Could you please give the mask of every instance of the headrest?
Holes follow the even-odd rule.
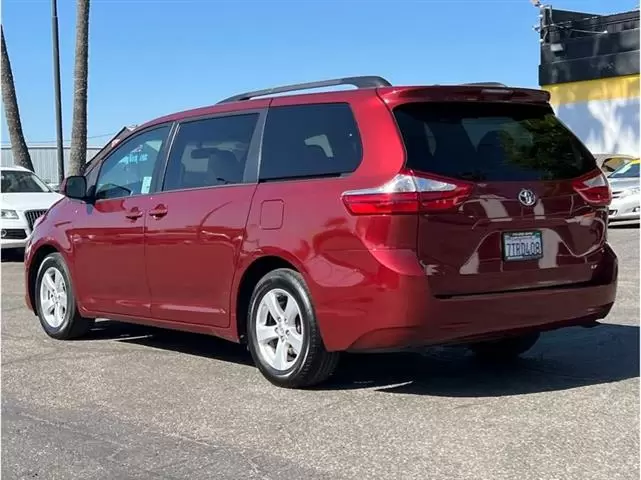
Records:
[[[484,146],[482,147],[493,146],[498,146],[502,145],[501,132],[495,130],[487,133],[482,137],[479,143],[479,147]]]
[[[221,151],[219,149],[212,147],[206,148],[199,148],[195,149],[190,152],[190,157],[193,159],[207,159]]]
[[[214,149],[212,150],[216,150],[211,154],[211,158],[215,160],[218,164],[225,163],[223,164],[232,163],[235,165],[238,165],[238,161],[235,155],[231,152],[227,150]]]
[[[306,147],[305,152],[306,158],[313,161],[320,161],[318,162],[326,161],[328,158],[324,150],[321,146],[317,145],[310,145]]]

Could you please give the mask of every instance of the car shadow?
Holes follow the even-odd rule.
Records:
[[[625,230],[629,229],[631,230],[635,229],[639,229],[641,224],[637,221],[636,223],[629,223],[623,222],[614,224],[610,223],[608,226],[609,229],[620,230]]]
[[[1,263],[20,263],[24,261],[24,255],[25,253],[23,249],[7,249],[1,251]]]
[[[591,329],[576,327],[545,333],[533,348],[522,356],[509,363],[495,364],[480,362],[465,348],[429,348],[420,353],[409,354],[352,356],[342,366],[330,385],[323,388],[344,389],[368,387],[390,393],[456,397],[482,397],[505,396],[563,390],[639,377],[639,326],[604,324]]]
[[[125,343],[134,344],[152,348],[165,350],[247,365],[253,365],[252,359],[245,346],[231,342],[212,336],[164,329],[141,325],[130,324],[108,320],[99,320],[91,330],[82,340],[115,340]]]
[[[639,377],[639,327],[634,325],[604,324],[594,328],[573,327],[543,334],[535,347],[521,357],[509,363],[500,365],[480,362],[463,347],[430,347],[417,352],[374,354],[344,354],[335,375],[327,382],[313,389],[320,390],[374,389],[381,392],[420,395],[456,397],[485,397],[506,396],[564,390],[619,381]],[[208,336],[101,320],[85,339],[90,340],[112,340],[247,365],[254,364],[245,346]]]

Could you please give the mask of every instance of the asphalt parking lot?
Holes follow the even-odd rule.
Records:
[[[618,301],[603,326],[591,329],[573,328],[545,334],[535,348],[513,366],[495,367],[479,364],[461,349],[430,348],[423,354],[366,355],[345,357],[333,382],[314,391],[294,391],[275,388],[262,378],[243,347],[212,338],[107,322],[99,323],[88,339],[64,343],[47,338],[33,315],[23,306],[23,265],[17,257],[2,259],[2,479],[294,479],[446,479],[450,480],[549,479],[639,479],[639,228],[612,228],[609,237],[621,261]]]

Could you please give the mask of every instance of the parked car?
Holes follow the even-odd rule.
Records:
[[[61,188],[67,198],[53,207],[35,229],[26,252],[26,300],[49,336],[64,340],[84,335],[97,317],[204,333],[247,344],[256,365],[270,382],[285,387],[304,387],[322,382],[332,374],[342,351],[383,351],[437,344],[463,344],[485,359],[506,360],[529,350],[542,331],[568,326],[593,326],[611,310],[616,294],[617,258],[606,241],[608,206],[611,196],[607,180],[584,145],[555,117],[546,92],[491,84],[398,87],[379,77],[354,77],[239,94],[212,106],[169,115],[140,126],[87,169],[84,176],[68,177]],[[301,95],[300,90],[350,84],[357,89]]]
[[[609,222],[639,222],[640,218],[640,191],[639,158],[620,167],[609,175],[608,179],[612,192],[613,199],[609,208]]]
[[[64,197],[54,192],[33,172],[20,166],[8,167],[0,167],[1,183],[0,203],[1,207],[1,249],[23,249],[27,239],[31,233],[35,222],[42,215],[56,202]]]
[[[60,187],[59,183],[48,181],[45,182],[50,189],[55,192],[59,192],[60,191]]]

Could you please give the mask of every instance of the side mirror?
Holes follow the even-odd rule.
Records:
[[[70,176],[65,178],[61,186],[60,191],[66,196],[73,199],[77,199],[82,200],[86,199],[87,193],[87,184],[85,176]]]

